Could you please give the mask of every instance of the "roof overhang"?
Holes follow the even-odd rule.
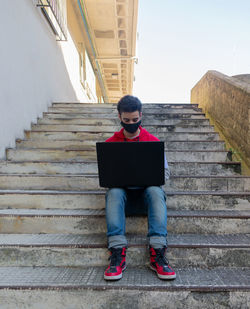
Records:
[[[116,102],[121,97],[127,94],[132,94],[134,77],[134,67],[136,46],[137,28],[138,4],[138,0],[73,0],[75,8],[78,9],[77,15],[78,21],[84,31],[84,35],[87,42],[86,47],[94,68],[98,76],[99,82],[107,102],[111,103]]]

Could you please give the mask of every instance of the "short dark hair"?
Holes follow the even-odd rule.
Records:
[[[119,100],[117,107],[117,109],[120,115],[123,112],[133,112],[137,111],[141,112],[142,108],[142,104],[140,100],[137,97],[129,95],[127,95],[123,97]]]

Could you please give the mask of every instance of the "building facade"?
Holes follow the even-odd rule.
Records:
[[[132,93],[134,74],[136,35],[138,8],[138,0],[15,0],[1,2],[0,21],[1,19],[0,36],[1,41],[0,54],[1,69],[0,74],[1,79],[0,104],[1,108],[0,119],[1,126],[0,137],[0,157],[4,158],[5,148],[15,146],[15,138],[22,138],[25,129],[30,129],[30,123],[35,121],[53,102],[115,103],[121,96]]]

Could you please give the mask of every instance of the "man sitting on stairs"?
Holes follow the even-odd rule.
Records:
[[[144,205],[147,209],[148,219],[148,230],[150,261],[150,268],[156,272],[159,278],[164,279],[172,279],[176,278],[175,272],[169,265],[165,256],[167,247],[167,216],[166,197],[164,192],[161,187],[155,186],[151,186],[146,188],[112,188],[107,191],[106,196],[106,219],[107,227],[108,247],[110,251],[110,264],[103,275],[106,280],[116,280],[121,278],[123,270],[126,268],[126,257],[127,241],[125,235],[125,212],[128,206],[128,201],[132,199],[132,201],[141,199]],[[106,142],[120,142],[124,141],[128,142],[139,141],[159,141],[159,139],[140,126],[142,115],[142,105],[139,99],[133,96],[128,95],[120,99],[117,106],[118,116],[123,127],[119,132],[115,132],[113,136],[106,140]],[[165,158],[165,178],[169,179],[169,171],[167,161]]]

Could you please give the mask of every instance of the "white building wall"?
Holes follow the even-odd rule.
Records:
[[[88,102],[89,100],[85,94],[79,80],[79,60],[77,51],[70,37],[68,42],[57,42],[54,35],[40,11],[35,5],[36,1],[32,0],[13,0],[9,1],[1,1],[0,18],[1,27],[0,28],[0,158],[4,158],[5,152],[5,148],[14,147],[16,138],[24,138],[24,129],[30,129],[31,122],[36,122],[37,118],[42,116],[42,112],[46,111],[48,106],[53,102],[62,102],[77,101]]]

